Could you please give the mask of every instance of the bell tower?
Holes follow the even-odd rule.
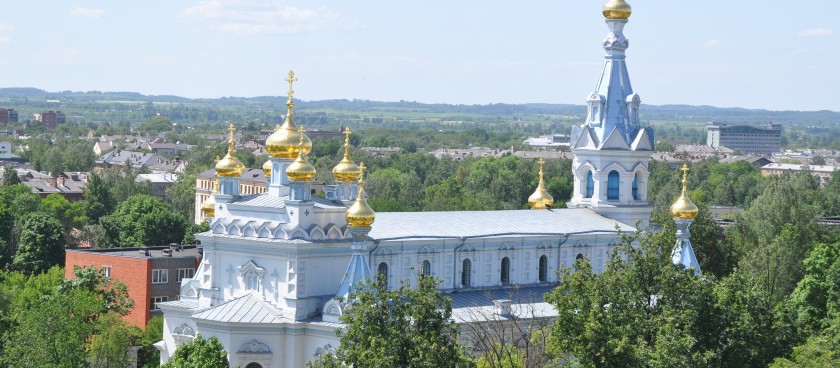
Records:
[[[574,159],[573,163],[574,185],[573,195],[567,206],[571,208],[588,208],[604,216],[631,226],[647,227],[652,209],[647,200],[647,188],[650,156],[654,149],[653,130],[649,127],[642,127],[639,120],[640,97],[632,89],[625,59],[629,42],[622,32],[631,14],[631,7],[623,0],[612,0],[604,6],[603,12],[609,32],[601,44],[605,50],[605,60],[600,79],[594,92],[588,96],[585,122],[579,126],[573,126],[571,144]]]

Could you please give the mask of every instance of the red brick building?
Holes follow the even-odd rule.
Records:
[[[144,327],[152,315],[160,313],[155,303],[178,300],[180,292],[181,279],[193,277],[201,259],[201,247],[192,246],[164,246],[140,248],[78,249],[66,249],[65,278],[72,278],[74,267],[84,267],[91,266],[103,270],[106,275],[127,285],[129,295],[134,302],[134,307],[124,319],[140,327]]]
[[[10,122],[15,123],[19,122],[18,121],[18,113],[16,110],[12,109],[8,109],[2,108],[4,109],[0,109],[0,123],[3,123],[5,125]]]
[[[34,114],[35,120],[42,123],[46,128],[50,129],[54,129],[57,124],[64,124],[66,120],[66,117],[64,113],[60,111],[44,111],[43,112]]]

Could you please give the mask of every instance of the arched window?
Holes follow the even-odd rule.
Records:
[[[244,368],[263,368],[259,363],[253,362],[251,363],[250,363]]]
[[[576,260],[580,260],[584,259],[584,258],[583,254],[579,253],[576,257]]]
[[[610,200],[619,200],[619,176],[618,172],[613,170],[608,174],[608,178],[607,199]]]
[[[424,260],[422,264],[422,268],[421,273],[423,276],[430,276],[431,274],[431,265],[429,261],[428,260]]]
[[[542,282],[546,282],[547,280],[548,268],[548,261],[547,256],[544,255],[540,257],[539,262],[539,281]]]
[[[634,176],[634,179],[632,183],[632,196],[634,200],[639,200],[638,189],[639,174],[637,172]]]
[[[504,257],[501,262],[501,267],[500,280],[502,284],[509,284],[510,282],[510,261],[508,257]]]
[[[592,171],[590,169],[587,174],[586,185],[586,189],[585,198],[592,198],[592,197],[594,193],[594,180]]]
[[[379,280],[379,281],[383,286],[387,288],[388,282],[388,267],[387,263],[383,262],[381,262],[378,266],[377,272]]]
[[[463,287],[470,287],[471,285],[471,261],[468,259],[464,259],[462,263],[462,267],[461,282]]]

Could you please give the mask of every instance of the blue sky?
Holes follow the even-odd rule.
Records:
[[[337,98],[477,104],[542,102],[582,104],[597,82],[603,58],[600,42],[607,33],[599,0],[463,1],[198,0],[94,1],[53,0],[49,1],[6,1],[0,14],[0,87],[38,87],[49,91],[72,90],[128,91],[198,97],[285,95],[284,73],[293,68],[299,77],[295,96],[305,100]],[[624,34],[631,40],[627,59],[634,89],[647,104],[686,104],[787,110],[840,110],[838,61],[840,56],[836,15],[840,13],[840,1],[817,0],[796,2],[711,0],[690,2],[629,0],[634,10]]]

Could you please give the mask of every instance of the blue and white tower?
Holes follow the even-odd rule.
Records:
[[[567,206],[571,208],[586,207],[604,216],[632,226],[639,220],[641,228],[647,226],[652,208],[647,201],[647,188],[650,156],[654,148],[653,131],[648,127],[641,127],[639,117],[640,97],[632,89],[625,59],[629,42],[622,32],[632,11],[628,3],[622,0],[612,0],[605,6],[603,11],[609,31],[602,44],[606,52],[603,70],[595,91],[587,99],[588,108],[585,123],[572,129],[571,147],[574,154],[573,171],[575,179],[573,195]]]

